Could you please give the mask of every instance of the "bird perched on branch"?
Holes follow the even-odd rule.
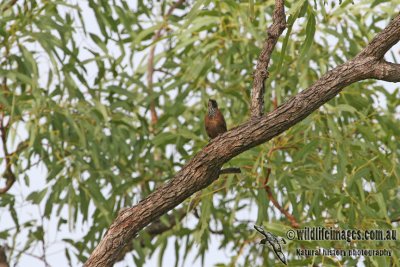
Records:
[[[223,133],[227,131],[227,128],[226,123],[224,117],[218,108],[218,105],[216,101],[212,99],[209,99],[208,104],[208,112],[205,117],[205,125],[206,131],[211,140],[212,139]]]

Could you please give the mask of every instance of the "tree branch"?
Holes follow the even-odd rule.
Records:
[[[196,199],[191,202],[188,207],[183,207],[177,211],[170,214],[166,215],[166,221],[169,223],[165,224],[161,219],[158,219],[152,223],[146,228],[146,232],[150,239],[150,240],[154,238],[158,235],[162,234],[167,231],[170,230],[176,226],[178,222],[182,221],[195,207],[199,202],[197,196]],[[134,249],[132,241],[131,243],[124,247],[124,248],[119,255],[116,262],[122,261],[127,253],[131,252]],[[142,238],[140,241],[141,246],[145,246],[145,240]]]
[[[12,169],[12,164],[10,159],[12,155],[13,154],[8,152],[7,145],[7,133],[9,125],[9,122],[5,123],[4,120],[4,113],[5,112],[1,111],[0,118],[0,130],[1,140],[3,148],[5,161],[5,170],[2,176],[6,179],[6,183],[5,187],[1,188],[0,189],[0,194],[3,194],[7,192],[12,186],[16,180],[15,174],[14,173]]]
[[[14,4],[18,1],[16,0],[11,0],[3,9],[2,11],[4,12],[10,8],[14,5],[16,5]]]
[[[390,82],[400,82],[400,64],[396,64],[388,62],[387,62],[383,60],[374,65],[374,69],[372,73],[371,74],[372,78]]]
[[[252,92],[251,107],[251,117],[257,117],[263,115],[264,111],[264,105],[265,81],[268,76],[268,66],[270,61],[271,55],[274,49],[279,37],[282,33],[286,27],[286,21],[284,9],[284,0],[275,0],[275,7],[273,17],[273,23],[268,29],[268,36],[265,42],[264,41],[264,46],[260,55],[258,61],[254,75],[254,79]]]
[[[285,215],[285,216],[291,224],[292,228],[296,228],[296,230],[300,226],[296,218],[280,205],[273,195],[270,186],[268,186],[269,177],[271,172],[271,168],[267,168],[267,172],[266,177],[264,181],[264,188],[267,194],[269,199],[272,203],[281,213]]]
[[[224,174],[228,174],[241,173],[241,169],[240,168],[236,168],[232,167],[233,168],[228,168],[222,169],[219,171],[219,175]]]
[[[393,219],[391,219],[391,223],[400,222],[400,217]]]
[[[4,171],[3,176],[6,180],[6,184],[5,187],[1,188],[0,189],[0,194],[4,194],[4,193],[8,192],[8,191],[12,186],[16,180],[16,178],[13,172],[11,171],[11,167],[6,166],[8,167],[7,168],[5,172]]]
[[[371,41],[367,47],[363,49],[359,56],[362,57],[366,57],[370,56],[374,57],[378,59],[382,59],[388,50],[392,47],[399,41],[398,34],[394,34],[395,32],[399,32],[400,26],[400,22],[397,15],[395,18],[393,18],[389,25],[384,29]]]
[[[377,56],[388,50],[393,45],[400,40],[400,15],[398,15],[391,22],[362,52],[353,59],[335,68],[324,75],[309,88],[303,91],[265,116],[253,117],[249,120],[214,139],[198,153],[170,180],[136,205],[121,213],[112,224],[105,235],[87,261],[84,266],[112,266],[122,248],[144,227],[178,205],[194,193],[208,186],[217,179],[222,165],[239,154],[269,140],[285,131],[306,117],[325,103],[334,97],[345,87],[355,82],[375,77],[375,71],[374,67],[380,60]],[[380,41],[387,39],[389,44]],[[378,48],[377,44],[381,44],[383,48]]]

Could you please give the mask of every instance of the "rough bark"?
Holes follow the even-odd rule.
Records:
[[[344,87],[355,82],[370,78],[378,78],[382,80],[393,82],[400,82],[399,65],[383,61],[384,53],[400,40],[400,14],[391,21],[391,22],[381,33],[377,35],[363,51],[353,59],[335,68],[324,75],[309,88],[303,91],[283,104],[273,111],[263,116],[254,116],[246,122],[214,139],[188,162],[171,180],[134,206],[120,213],[84,266],[112,266],[122,248],[142,229],[157,218],[175,207],[196,192],[208,186],[217,179],[222,165],[241,153],[265,142],[285,131],[306,117],[325,103],[337,95]]]
[[[259,57],[254,74],[254,78],[252,91],[251,104],[251,116],[254,117],[262,116],[264,112],[264,103],[265,85],[265,81],[268,76],[268,67],[272,53],[274,49],[279,37],[283,32],[286,27],[286,21],[284,9],[284,0],[275,0],[275,7],[273,17],[273,24],[267,29],[268,36],[265,42],[262,50]]]

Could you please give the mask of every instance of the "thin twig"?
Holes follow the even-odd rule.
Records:
[[[282,207],[274,197],[272,193],[271,189],[267,184],[269,180],[270,172],[271,174],[271,169],[269,168],[267,168],[267,172],[266,177],[264,181],[264,188],[267,194],[269,199],[273,204],[281,213],[285,215],[285,216],[288,220],[293,228],[299,228],[299,226],[300,226],[295,217]]]
[[[299,225],[295,217],[282,207],[273,196],[271,189],[267,184],[270,176],[271,170],[271,168],[267,168],[267,172],[265,181],[264,182],[264,187],[267,193],[270,200],[277,209],[281,211],[289,221],[294,229],[299,227]],[[272,156],[273,152],[286,149],[299,149],[295,146],[276,146],[278,147],[274,147],[268,152],[268,156],[269,158]]]
[[[3,176],[6,180],[6,184],[4,188],[0,188],[0,194],[3,194],[7,192],[11,188],[14,183],[16,179],[15,175],[12,170],[12,165],[10,160],[11,156],[8,151],[7,144],[7,132],[9,124],[9,123],[5,124],[4,121],[4,115],[3,110],[0,115],[0,131],[4,154],[6,167]]]
[[[43,261],[43,256],[39,256],[29,252],[21,250],[14,248],[12,249],[17,252],[19,255],[23,254],[34,258],[40,261]],[[46,267],[49,266],[51,266],[45,263],[44,263]],[[2,267],[1,264],[0,267]]]
[[[6,193],[12,186],[16,180],[15,174],[13,173],[12,168],[11,160],[10,159],[13,155],[8,152],[7,143],[7,135],[9,128],[11,119],[9,118],[7,122],[5,122],[5,117],[4,106],[0,104],[0,130],[1,140],[3,147],[3,151],[6,165],[5,170],[2,176],[6,179],[6,184],[4,188],[0,188],[0,194]],[[3,90],[2,94],[9,95],[9,89],[7,83],[7,79],[8,78],[4,77],[2,83]],[[9,47],[6,45],[5,47],[6,49],[4,57],[7,59],[9,55]],[[16,1],[10,1],[9,6],[14,5]]]
[[[397,218],[393,219],[392,218],[391,223],[397,222],[400,222],[400,217]]]
[[[231,262],[230,266],[236,266],[236,263],[238,259],[241,255],[243,252],[245,246],[252,243],[254,240],[254,238],[252,238],[248,240],[244,240],[241,244],[238,251],[234,257],[232,263]]]
[[[45,266],[46,267],[50,267],[50,264],[48,263],[46,255],[47,255],[47,251],[45,237],[44,233],[43,231],[43,236],[41,240],[42,249],[43,253],[41,257],[43,262]],[[41,210],[40,206],[38,206],[39,212],[39,214],[41,214],[40,218],[41,220],[41,224],[44,232],[44,216]]]
[[[275,95],[272,101],[274,111],[278,106],[278,103],[277,96]]]
[[[17,1],[18,0],[13,0],[11,1],[4,7],[2,11],[4,12],[13,6]]]
[[[219,175],[226,174],[241,173],[241,169],[240,168],[230,167],[232,168],[228,168],[222,169],[220,170]]]
[[[210,225],[208,229],[212,234],[223,235],[224,234],[223,230],[213,230]]]
[[[296,149],[297,151],[298,147],[294,146],[277,146],[275,147],[274,147],[271,149],[270,150],[268,153],[268,157],[270,158],[271,157],[273,152],[281,150],[290,149]]]

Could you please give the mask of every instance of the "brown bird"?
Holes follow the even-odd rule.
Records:
[[[9,266],[6,255],[5,250],[5,248],[1,246],[0,247],[0,267],[9,267]]]
[[[218,108],[218,105],[216,101],[212,99],[209,99],[208,104],[208,112],[205,117],[205,125],[206,131],[211,140],[212,139],[223,133],[227,131],[227,128],[226,123],[224,117]]]

